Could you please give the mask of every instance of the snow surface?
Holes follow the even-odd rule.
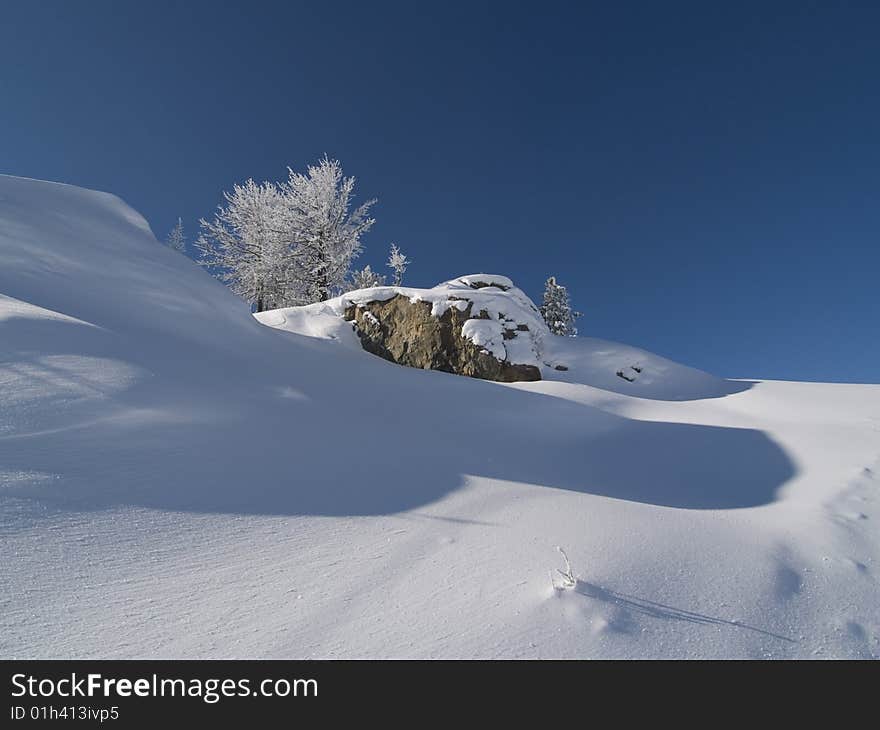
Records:
[[[880,386],[726,381],[624,345],[587,338],[552,338],[545,345],[568,371],[545,368],[542,382],[501,384],[400,367],[362,352],[334,311],[323,305],[276,322],[293,333],[259,324],[243,303],[181,255],[156,242],[143,218],[114,196],[48,183],[0,176],[0,657],[875,657],[879,655]],[[577,582],[570,590],[553,590],[550,574],[564,567],[557,545],[567,553]],[[643,370],[632,384],[614,374],[635,364]]]

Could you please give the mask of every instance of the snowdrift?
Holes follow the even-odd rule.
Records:
[[[545,381],[504,385],[401,367],[366,354],[328,305],[266,314],[259,323],[245,305],[183,256],[158,244],[142,217],[114,196],[57,184],[0,176],[0,539],[4,558],[0,578],[0,656],[16,657],[650,657],[877,656],[880,631],[876,536],[880,387],[726,381],[623,345],[598,340],[553,338],[554,353],[570,370],[545,370]],[[560,565],[557,544],[565,548],[578,581],[570,590],[554,591],[548,575]]]

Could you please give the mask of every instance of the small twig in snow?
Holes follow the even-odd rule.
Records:
[[[557,569],[557,573],[561,576],[562,580],[558,585],[551,571],[551,582],[555,590],[564,590],[574,588],[577,583],[577,579],[573,574],[570,562],[567,555],[561,546],[557,546],[557,550],[561,555],[565,563],[565,571]]]

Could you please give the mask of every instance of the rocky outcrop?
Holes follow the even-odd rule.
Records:
[[[487,349],[477,335],[481,325],[489,329],[497,329],[501,339],[506,341],[529,336],[529,324],[494,318],[486,308],[475,312],[476,304],[465,297],[449,296],[449,301],[456,304],[437,314],[435,302],[414,298],[397,292],[391,299],[353,302],[344,309],[344,318],[353,323],[365,350],[398,364],[425,369],[430,369],[501,382],[534,381],[541,379],[539,368],[534,364],[512,362]]]
[[[483,379],[508,382],[541,380],[541,344],[549,333],[535,304],[506,277],[487,274],[474,274],[447,281],[429,289],[402,287],[377,287],[349,292],[322,305],[353,324],[364,349],[398,364],[424,369],[432,369]]]

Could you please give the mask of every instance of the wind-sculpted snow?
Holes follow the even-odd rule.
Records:
[[[229,291],[180,254],[157,243],[142,218],[114,196],[48,183],[0,176],[0,644],[0,656],[129,657],[477,657],[738,657],[877,656],[878,634],[877,545],[880,387],[726,381],[627,346],[597,340],[549,337],[546,350],[566,371],[544,366],[544,382],[504,385],[396,366],[363,352],[329,303],[274,313],[265,327]],[[553,590],[549,574],[560,566],[556,545],[565,548],[576,581],[572,589]],[[614,371],[635,365],[641,370],[631,383]]]

